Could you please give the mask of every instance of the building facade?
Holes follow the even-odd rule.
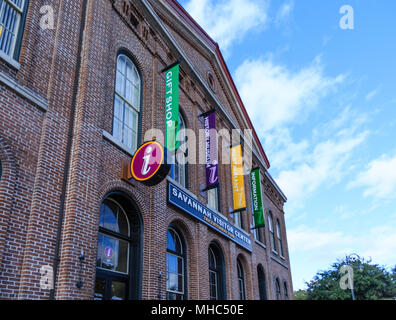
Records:
[[[175,0],[74,0],[53,1],[0,0],[0,299],[294,299],[283,208],[286,198],[268,172],[269,163],[217,45]],[[244,176],[247,209],[240,213],[231,212],[233,197],[230,165],[223,153],[219,152],[219,187],[205,192],[205,164],[177,161],[171,168],[168,176],[156,186],[147,186],[129,178],[125,169],[138,147],[148,140],[161,138],[149,135],[150,129],[164,130],[164,103],[165,81],[163,68],[180,60],[179,126],[198,135],[203,128],[202,114],[216,107],[217,129],[228,133],[234,129],[251,130],[252,166],[260,168],[262,193],[266,223],[264,228],[254,229],[249,175]],[[178,197],[208,210],[226,222],[247,245],[239,243],[219,228],[193,215],[192,209],[178,202]],[[189,137],[187,158],[194,157],[194,144],[198,154],[203,146]],[[230,142],[223,137],[218,141],[229,146]],[[248,144],[247,137],[242,135],[244,144]]]

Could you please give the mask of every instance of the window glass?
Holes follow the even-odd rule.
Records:
[[[223,257],[220,253],[220,249],[215,245],[211,244],[208,251],[209,273],[209,296],[211,300],[220,300],[225,299],[225,287],[224,278],[225,278],[223,265],[224,265]]]
[[[118,56],[117,63],[116,79],[114,105],[113,120],[113,136],[122,143],[128,147],[131,151],[135,151],[137,149],[138,127],[138,123],[140,107],[140,101],[141,83],[139,74],[135,66],[127,56],[122,54]]]
[[[126,296],[126,284],[123,282],[113,281],[111,285],[111,300],[125,300]]]
[[[288,292],[287,284],[288,283],[284,282],[284,291],[285,299],[288,300],[289,299]]]
[[[122,235],[129,236],[129,223],[125,212],[121,206],[116,202],[112,200],[106,199],[103,203],[101,207],[100,226],[106,229],[117,233],[121,233]]]
[[[96,279],[95,283],[95,287],[94,300],[104,300],[105,298],[105,289],[106,281],[103,279]]]
[[[97,266],[96,267],[126,274],[128,273],[129,243],[126,241],[118,239],[114,237],[109,236],[99,233],[98,240]]]
[[[281,300],[282,299],[281,294],[281,290],[280,286],[279,279],[276,279],[275,283],[276,287],[276,296],[277,300]]]
[[[268,215],[269,225],[270,237],[272,249],[275,251],[277,250],[275,241],[274,228],[272,213],[271,210]]]
[[[218,187],[208,190],[207,195],[208,193],[208,207],[217,211],[219,211],[219,200]]]
[[[136,299],[140,298],[139,286],[140,280],[140,241],[140,221],[137,210],[134,204],[131,200],[117,192],[113,192],[112,196],[103,201],[100,209],[96,264],[96,272],[94,298],[96,300],[115,300]],[[134,233],[131,238],[131,228]],[[128,210],[128,216],[125,210]]]
[[[98,237],[97,266],[99,268],[122,273],[127,274],[129,266],[129,242],[123,239],[119,239],[121,235],[127,237],[130,235],[130,228],[128,219],[124,210],[118,203],[111,199],[107,199],[102,203],[99,224],[101,228],[103,228]]]
[[[237,270],[238,274],[239,290],[239,296],[240,300],[245,300],[246,298],[245,288],[245,284],[243,268],[240,261],[238,259],[237,262]]]
[[[266,284],[265,275],[263,268],[260,264],[257,269],[258,274],[259,290],[259,294],[260,300],[267,300]]]
[[[277,220],[277,227],[276,225],[277,230],[278,246],[280,251],[280,255],[282,256],[284,255],[283,253],[283,249],[282,238],[281,233],[279,220]]]
[[[166,252],[167,263],[166,267],[167,273],[166,283],[167,297],[168,300],[180,300],[184,299],[185,278],[184,263],[184,252],[181,239],[178,233],[173,229],[169,227],[167,234],[167,254]]]
[[[14,53],[16,49],[18,35],[19,35],[21,25],[24,5],[25,4],[24,0],[0,0],[0,51],[4,52],[8,56],[14,57]]]
[[[236,212],[234,213],[235,225],[240,228],[243,229],[243,222],[242,218],[243,212]]]
[[[182,146],[177,151],[177,155],[175,155],[174,163],[171,169],[171,177],[175,180],[182,186],[187,189],[187,170],[188,168],[186,156],[188,151],[187,148],[187,144],[184,142],[188,139],[185,137],[183,137],[186,128],[185,121],[181,114],[179,114],[179,134],[181,142],[180,143],[181,146],[184,145],[182,151]],[[180,157],[184,160],[180,162]]]

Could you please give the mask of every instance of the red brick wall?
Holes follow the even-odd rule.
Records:
[[[0,70],[15,78],[19,84],[28,88],[48,102],[48,109],[45,113],[6,86],[0,85],[0,156],[3,166],[3,173],[0,183],[0,299],[48,299],[49,291],[40,288],[40,267],[53,264],[68,134],[76,72],[78,76],[73,135],[61,238],[59,271],[57,276],[56,299],[92,299],[94,290],[100,203],[110,191],[119,190],[130,196],[139,208],[143,224],[141,292],[142,299],[156,299],[158,294],[166,297],[166,231],[170,224],[175,225],[185,239],[187,250],[188,299],[207,299],[209,295],[208,248],[210,241],[217,241],[225,256],[226,289],[227,299],[239,299],[236,258],[241,260],[245,274],[246,294],[248,299],[258,299],[257,265],[262,264],[267,278],[268,296],[275,299],[274,279],[287,280],[292,298],[291,277],[282,202],[271,184],[266,180],[265,206],[281,221],[284,242],[285,258],[276,257],[282,264],[275,261],[270,249],[268,234],[265,243],[267,247],[253,243],[253,253],[248,252],[184,213],[167,205],[166,180],[154,187],[147,187],[135,182],[129,183],[120,179],[121,160],[131,160],[130,155],[105,138],[102,131],[112,134],[112,119],[116,61],[118,50],[125,50],[134,61],[142,76],[143,88],[141,111],[141,144],[145,131],[153,127],[163,129],[163,77],[160,70],[174,59],[158,31],[153,29],[147,19],[141,20],[137,28],[131,27],[115,8],[120,8],[121,0],[111,1],[107,0],[89,1],[82,52],[78,53],[78,44],[82,1],[53,1],[44,3],[53,5],[56,16],[55,30],[41,30],[38,25],[40,8],[44,1],[31,1],[24,36],[20,60],[21,70],[14,70],[0,61]],[[210,108],[198,83],[193,82],[188,74],[182,74],[180,104],[188,128],[196,131],[203,127],[197,116]],[[195,67],[202,76],[208,72],[218,75],[217,67],[206,60],[204,54],[174,30],[186,53],[195,63]],[[200,194],[200,186],[205,184],[205,170],[203,165],[189,164],[189,189],[202,203],[207,204],[206,194]],[[220,165],[222,214],[227,216],[232,203],[230,169],[229,165]],[[234,111],[228,90],[220,77],[216,76],[216,94],[238,123],[244,123]],[[249,210],[243,215],[246,230],[252,224],[249,180],[247,176],[245,182]],[[77,289],[76,284],[80,276],[78,256],[82,248],[85,253],[82,276],[83,288]],[[218,127],[232,129],[226,121],[218,116]],[[81,69],[77,70],[77,56],[81,54]]]

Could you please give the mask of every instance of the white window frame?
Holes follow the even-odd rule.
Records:
[[[186,282],[185,284],[185,265],[184,248],[183,243],[178,232],[173,228],[169,226],[168,230],[173,232],[176,236],[177,237],[177,241],[179,241],[181,249],[181,255],[174,253],[167,248],[166,253],[167,257],[169,256],[168,255],[176,257],[177,259],[181,259],[182,263],[182,274],[171,272],[170,273],[167,267],[166,270],[167,279],[166,284],[166,291],[167,293],[171,293],[183,296],[184,300]],[[176,290],[172,290],[168,288],[168,275],[170,274],[175,274],[178,276],[182,275],[182,290],[180,291]]]
[[[137,150],[138,141],[139,137],[139,127],[141,107],[141,96],[142,82],[141,77],[135,64],[126,54],[122,53],[117,55],[115,83],[114,93],[113,116],[113,123],[112,136],[129,150],[133,153]],[[125,63],[129,61],[132,66],[133,71],[137,73],[138,79],[138,88],[133,84],[132,79],[128,79],[126,75],[122,74],[123,78],[121,85],[124,87],[128,81],[131,82],[131,90],[137,90],[138,94],[136,105],[133,105],[132,101],[130,101],[120,92],[118,92],[117,83],[117,77],[120,60],[121,58],[125,58]],[[136,115],[136,127],[130,127],[125,121],[125,116],[126,108],[130,108]],[[124,134],[125,126],[126,126],[131,130],[134,135],[131,146],[126,142]],[[117,97],[122,103],[121,107],[122,109],[122,120],[115,116],[115,112]],[[115,124],[116,120],[120,122],[121,130],[120,137],[118,132],[115,131]],[[133,95],[133,91],[131,94]]]
[[[5,5],[9,5],[16,13],[17,14],[17,18],[15,22],[14,29],[12,32],[14,36],[12,42],[9,47],[10,50],[8,54],[6,51],[0,50],[1,53],[6,56],[12,58],[10,59],[14,59],[14,56],[16,48],[17,41],[21,30],[20,29],[22,20],[24,13],[25,1],[27,0],[21,0],[21,5],[19,8],[13,1],[9,0],[3,0],[0,5],[0,18],[2,17],[4,8],[5,8]],[[4,32],[5,27],[0,21],[0,37],[2,36]],[[10,30],[7,31],[11,32]]]
[[[216,187],[211,189],[207,191],[207,203],[208,207],[217,211],[219,211],[219,188],[218,186]]]

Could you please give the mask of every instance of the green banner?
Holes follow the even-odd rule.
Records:
[[[179,64],[176,65],[165,71],[165,148],[170,151],[174,151],[177,150],[179,146],[179,142],[177,138],[179,129]]]
[[[252,170],[250,174],[251,180],[251,188],[252,198],[254,217],[255,228],[262,227],[266,226],[265,225],[264,211],[262,199],[261,183],[260,174],[260,169],[258,168],[253,170]]]

